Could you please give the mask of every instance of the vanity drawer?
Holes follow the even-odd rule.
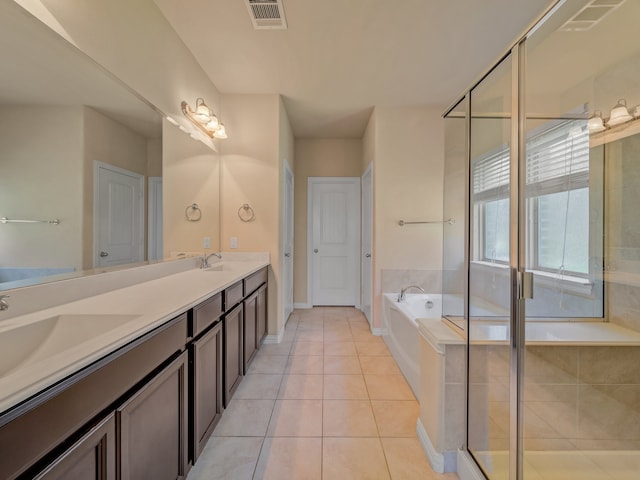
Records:
[[[196,337],[201,332],[205,330],[208,326],[213,324],[223,313],[222,302],[222,293],[218,293],[195,307],[194,306],[193,313],[191,337]]]
[[[224,307],[225,311],[228,311],[236,305],[242,300],[244,296],[243,289],[243,281],[240,281],[235,284],[225,289],[225,300]]]
[[[253,292],[263,284],[267,282],[268,269],[266,267],[250,275],[244,279],[244,291],[247,296]]]

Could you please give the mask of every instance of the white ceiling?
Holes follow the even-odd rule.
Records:
[[[548,0],[283,0],[288,30],[254,30],[244,0],[154,0],[160,9],[217,87],[223,93],[278,93],[282,95],[296,137],[361,137],[373,107],[418,105],[446,107],[497,60],[535,18],[550,4]]]

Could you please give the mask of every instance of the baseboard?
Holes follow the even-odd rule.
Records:
[[[265,344],[277,344],[281,343],[282,340],[284,335],[284,329],[283,329],[276,335],[268,335],[264,338],[262,343]]]
[[[457,471],[457,451],[438,452],[433,445],[419,417],[418,419],[416,429],[419,440],[433,470],[438,473],[448,473]]]
[[[485,477],[467,451],[462,450],[458,450],[457,457],[457,472],[460,480],[485,480]]]
[[[294,303],[294,309],[309,309],[313,308],[313,305],[306,303]]]
[[[387,329],[385,328],[371,328],[371,333],[376,336],[380,336],[387,335]]]
[[[445,467],[445,462],[444,455],[436,451],[422,423],[420,418],[418,418],[416,429],[419,440],[426,455],[433,470],[438,473],[444,473]]]

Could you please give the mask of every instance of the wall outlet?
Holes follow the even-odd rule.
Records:
[[[211,237],[204,237],[203,242],[203,246],[206,250],[207,249],[211,247]]]
[[[237,237],[231,237],[230,244],[230,248],[234,249],[238,248],[238,241]]]

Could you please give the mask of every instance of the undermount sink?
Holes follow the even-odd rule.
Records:
[[[54,316],[35,322],[23,325],[19,325],[0,331],[0,377],[4,377],[17,368],[37,363],[117,328],[141,315],[80,314],[67,314]]]

